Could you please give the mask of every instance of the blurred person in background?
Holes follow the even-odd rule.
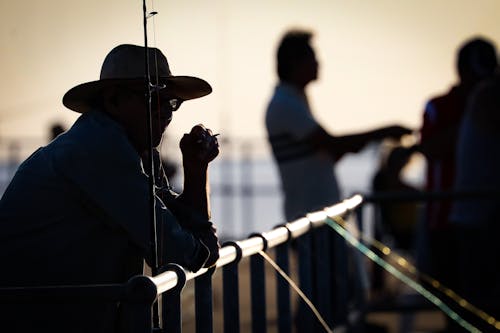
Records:
[[[265,125],[275,161],[277,162],[284,196],[284,210],[287,221],[291,221],[313,211],[338,203],[341,199],[334,168],[337,161],[348,153],[358,152],[370,142],[387,138],[397,139],[406,134],[410,134],[411,130],[401,126],[389,126],[354,134],[339,136],[327,132],[316,120],[311,110],[306,92],[308,85],[317,79],[319,65],[313,48],[310,43],[312,36],[312,32],[301,30],[290,30],[282,37],[277,50],[277,72],[279,81],[275,88],[274,93],[268,105],[265,117]],[[326,244],[333,260],[334,255],[347,256],[346,251],[339,251],[332,232],[320,233],[321,244]],[[301,301],[296,319],[298,332],[310,332],[307,324],[309,312]],[[298,250],[309,257],[303,259],[314,264],[322,254]],[[312,296],[313,300],[326,292],[313,284]],[[306,272],[299,271],[299,281],[307,281]],[[335,277],[331,271],[331,284],[335,284]],[[337,299],[335,294],[330,296],[332,300]],[[333,306],[346,306],[337,304]]]
[[[483,38],[475,38],[465,42],[460,48],[457,55],[457,70],[460,81],[446,94],[432,98],[427,104],[424,111],[420,145],[418,149],[423,153],[427,160],[426,183],[426,191],[452,191],[455,178],[455,158],[459,128],[470,94],[478,83],[486,78],[491,77],[497,64],[496,53],[493,43]],[[454,275],[450,258],[454,257],[453,238],[449,217],[451,201],[436,200],[427,203],[425,216],[429,241],[429,273],[443,282],[450,284]]]
[[[482,37],[468,40],[463,43],[458,50],[456,64],[459,81],[445,94],[432,98],[426,105],[423,115],[420,144],[418,148],[423,154],[427,160],[426,183],[426,190],[432,192],[444,192],[453,190],[456,170],[456,150],[461,144],[457,142],[460,124],[471,95],[478,83],[492,76],[497,65],[497,58],[494,43]],[[447,286],[453,288],[457,286],[457,256],[454,232],[449,217],[452,200],[436,200],[426,202],[426,207],[423,239],[429,244],[422,249],[423,259],[419,260],[419,265],[421,269]]]
[[[409,254],[413,250],[415,233],[418,215],[418,206],[416,202],[383,202],[378,205],[380,224],[383,228],[385,233],[386,232],[394,238],[395,247],[404,250]],[[408,164],[415,151],[412,147],[395,146],[391,149],[386,158],[379,169],[375,174],[372,187],[375,195],[378,192],[390,192],[402,194],[420,193],[418,189],[403,179],[403,170]]]
[[[58,136],[66,131],[66,127],[61,123],[60,122],[56,122],[52,124],[49,129],[49,142],[56,138]]]
[[[413,255],[415,250],[417,223],[420,216],[420,208],[418,203],[413,201],[395,201],[391,199],[382,201],[375,206],[375,220],[373,231],[375,239],[380,240],[399,251],[403,251],[403,255]],[[389,148],[388,153],[384,154],[380,168],[376,172],[372,181],[372,192],[375,196],[380,195],[399,196],[418,193],[421,191],[403,178],[404,169],[409,163],[415,151],[414,147],[395,146]],[[386,271],[378,265],[373,265],[371,269],[372,280],[371,285],[371,294],[373,299],[381,298],[384,301],[395,296],[395,293],[386,282]],[[372,246],[371,250],[383,257],[386,255],[376,246]]]
[[[285,197],[285,217],[290,221],[312,211],[336,203],[341,199],[334,171],[335,163],[348,153],[358,152],[370,142],[390,138],[398,139],[405,134],[410,134],[411,130],[398,125],[378,128],[364,132],[340,136],[329,133],[317,122],[310,108],[306,91],[309,84],[317,79],[319,65],[313,48],[310,43],[313,34],[309,31],[293,30],[287,32],[281,40],[277,52],[277,72],[279,80],[266,110],[265,123],[269,141],[271,145],[274,157],[278,165],[283,190]]]
[[[500,314],[500,190],[500,74],[495,77],[481,84],[471,97],[470,102],[463,117],[458,137],[458,142],[456,154],[456,173],[454,189],[461,192],[483,192],[487,197],[457,201],[453,203],[450,220],[455,230],[457,245],[457,275],[458,279],[457,292],[472,304],[499,320]],[[495,331],[493,327],[476,316],[466,313],[466,318],[484,332]]]

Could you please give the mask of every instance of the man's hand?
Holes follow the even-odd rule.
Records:
[[[197,237],[199,238],[208,249],[210,253],[208,258],[205,263],[204,267],[211,267],[216,263],[219,258],[219,253],[220,245],[219,240],[217,236],[215,227],[212,225],[209,229],[202,232],[197,233]]]
[[[219,154],[219,145],[216,136],[212,134],[212,131],[200,124],[193,127],[190,133],[184,135],[180,142],[180,146],[183,156],[183,161],[185,166],[198,165],[206,166],[210,162]]]
[[[384,129],[384,135],[382,136],[395,139],[400,139],[402,136],[412,134],[413,131],[410,129],[402,126],[396,125],[392,126],[386,127]]]

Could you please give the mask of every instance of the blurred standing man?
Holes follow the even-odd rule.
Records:
[[[288,221],[302,216],[308,212],[337,203],[340,199],[338,186],[334,171],[335,162],[339,160],[344,154],[361,150],[369,141],[380,140],[387,137],[398,138],[412,131],[400,126],[385,127],[361,133],[343,136],[335,136],[329,133],[316,121],[311,112],[306,93],[306,86],[318,78],[318,63],[313,49],[310,44],[312,33],[305,31],[289,31],[284,36],[279,45],[277,53],[277,69],[279,81],[267,109],[265,121],[269,140],[278,165],[285,197],[285,215]]]
[[[144,47],[132,45],[118,45],[108,54],[103,63],[99,80],[81,84],[69,90],[63,98],[63,105],[81,114],[73,126],[46,146],[39,149],[22,164],[0,201],[0,257],[3,269],[0,275],[0,286],[7,287],[124,283],[134,275],[142,274],[144,260],[152,264],[148,177],[143,166],[148,164],[148,132],[144,80]],[[206,187],[208,165],[219,153],[217,140],[202,125],[197,125],[181,139],[185,180],[183,193],[177,196],[169,191],[167,180],[162,176],[160,159],[155,149],[155,174],[159,177],[156,205],[160,265],[173,262],[193,271],[213,265],[218,257],[219,242],[211,223]],[[0,330],[8,332],[115,332],[120,304],[55,304],[0,305]],[[159,49],[149,48],[149,59],[157,59],[150,76],[158,81],[152,93],[152,142],[154,147],[159,146],[162,135],[182,101],[205,96],[211,92],[211,86],[200,78],[172,75],[166,58]]]
[[[335,163],[346,153],[360,151],[368,142],[388,137],[398,138],[405,134],[409,134],[411,130],[398,126],[386,127],[362,133],[344,136],[335,136],[327,133],[312,115],[305,90],[309,83],[317,79],[318,73],[318,63],[313,49],[310,44],[312,34],[307,31],[289,31],[283,37],[277,50],[277,68],[279,82],[267,109],[265,121],[269,139],[275,159],[278,165],[284,197],[285,215],[288,222],[305,215],[309,212],[337,203],[340,199],[339,189],[334,171]],[[299,242],[299,254],[305,262],[311,263],[315,271],[311,281],[306,264],[300,266],[299,277],[301,285],[307,295],[325,306],[319,311],[330,311],[328,304],[335,304],[337,311],[335,320],[346,321],[344,299],[329,292],[329,287],[320,285],[322,280],[315,280],[319,274],[331,276],[327,279],[333,282],[338,276],[330,275],[330,261],[324,260],[315,264],[317,257],[321,255],[347,257],[341,242],[336,242],[332,232],[323,232],[315,235],[317,248],[309,250],[306,240]],[[301,301],[296,323],[298,332],[312,332],[313,322]],[[337,257],[332,262],[343,261]],[[326,313],[328,323],[328,317],[332,313]]]
[[[459,49],[457,57],[457,69],[460,81],[445,94],[431,99],[427,104],[423,116],[423,124],[421,130],[421,140],[419,149],[425,155],[427,162],[426,191],[452,191],[454,183],[456,168],[455,163],[456,147],[460,124],[470,95],[477,83],[492,75],[497,64],[495,48],[491,42],[481,38],[475,38],[465,42]],[[426,222],[429,245],[429,274],[452,288],[456,277],[453,260],[456,255],[453,243],[454,237],[449,220],[451,201],[430,201],[426,207]]]

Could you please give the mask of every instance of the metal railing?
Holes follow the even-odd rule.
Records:
[[[0,288],[0,304],[29,303],[33,304],[54,303],[80,303],[120,302],[122,309],[122,327],[128,332],[155,332],[151,319],[153,303],[161,297],[161,328],[163,332],[182,332],[182,308],[181,295],[187,281],[194,280],[196,332],[214,332],[212,277],[215,271],[222,270],[223,286],[223,332],[241,332],[240,312],[239,263],[244,258],[250,259],[250,285],[246,286],[250,291],[252,332],[266,333],[268,329],[268,318],[265,264],[264,257],[259,253],[274,250],[277,264],[286,274],[290,274],[291,247],[296,255],[300,288],[321,313],[329,327],[352,326],[362,327],[364,315],[374,310],[366,301],[366,291],[370,288],[363,279],[367,278],[359,252],[348,252],[346,241],[325,225],[325,220],[343,216],[355,211],[358,225],[362,226],[364,207],[389,202],[423,202],[441,200],[464,200],[492,198],[500,198],[500,191],[473,192],[407,193],[395,192],[377,193],[364,196],[356,195],[337,204],[309,214],[302,218],[276,227],[270,231],[252,234],[244,240],[226,242],[220,250],[220,257],[215,266],[209,269],[201,269],[195,273],[186,270],[175,264],[166,265],[159,275],[151,277],[143,275],[133,277],[125,284],[72,286]],[[277,327],[279,333],[291,332],[294,321],[289,284],[276,273]],[[299,332],[318,332],[323,330],[310,311],[300,302],[297,309],[300,320],[294,324]],[[413,303],[390,309],[384,306],[384,311],[418,311],[419,307],[430,308],[425,303],[415,307]],[[358,314],[357,321],[352,321],[352,314]],[[353,270],[353,262],[357,269]]]
[[[215,266],[209,269],[202,269],[195,273],[184,270],[180,265],[168,264],[159,275],[153,277],[143,276],[134,276],[126,284],[73,286],[0,288],[0,303],[50,303],[54,301],[71,303],[80,302],[120,302],[122,306],[122,326],[129,332],[152,332],[152,304],[162,295],[161,307],[162,327],[163,332],[182,332],[182,317],[181,294],[186,281],[195,279],[196,332],[213,332],[212,275],[216,269],[223,269],[224,332],[236,333],[240,331],[240,312],[238,278],[238,264],[242,258],[251,258],[251,272],[252,332],[265,333],[267,328],[265,278],[263,257],[259,255],[260,251],[276,250],[276,262],[285,273],[289,273],[289,249],[292,240],[297,241],[300,286],[306,295],[311,298],[330,326],[344,324],[347,320],[347,299],[345,285],[345,276],[338,279],[336,290],[330,290],[332,283],[331,278],[342,272],[346,273],[345,260],[336,260],[334,267],[330,265],[328,243],[324,232],[317,232],[329,217],[343,216],[357,208],[363,201],[362,196],[356,195],[321,211],[314,212],[301,219],[278,226],[272,230],[252,235],[244,240],[227,242],[220,250],[220,257]],[[278,302],[278,332],[291,332],[292,318],[290,290],[287,282],[278,277],[276,290]],[[318,325],[312,316],[307,313],[301,319],[301,325],[310,332],[316,331]],[[313,253],[321,253],[322,259],[311,261]],[[335,258],[345,258],[344,254],[339,251]]]

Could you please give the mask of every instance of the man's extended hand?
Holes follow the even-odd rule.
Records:
[[[411,129],[398,125],[392,125],[394,126],[389,126],[384,128],[384,135],[382,136],[395,139],[400,139],[402,136],[412,134],[413,131]]]

